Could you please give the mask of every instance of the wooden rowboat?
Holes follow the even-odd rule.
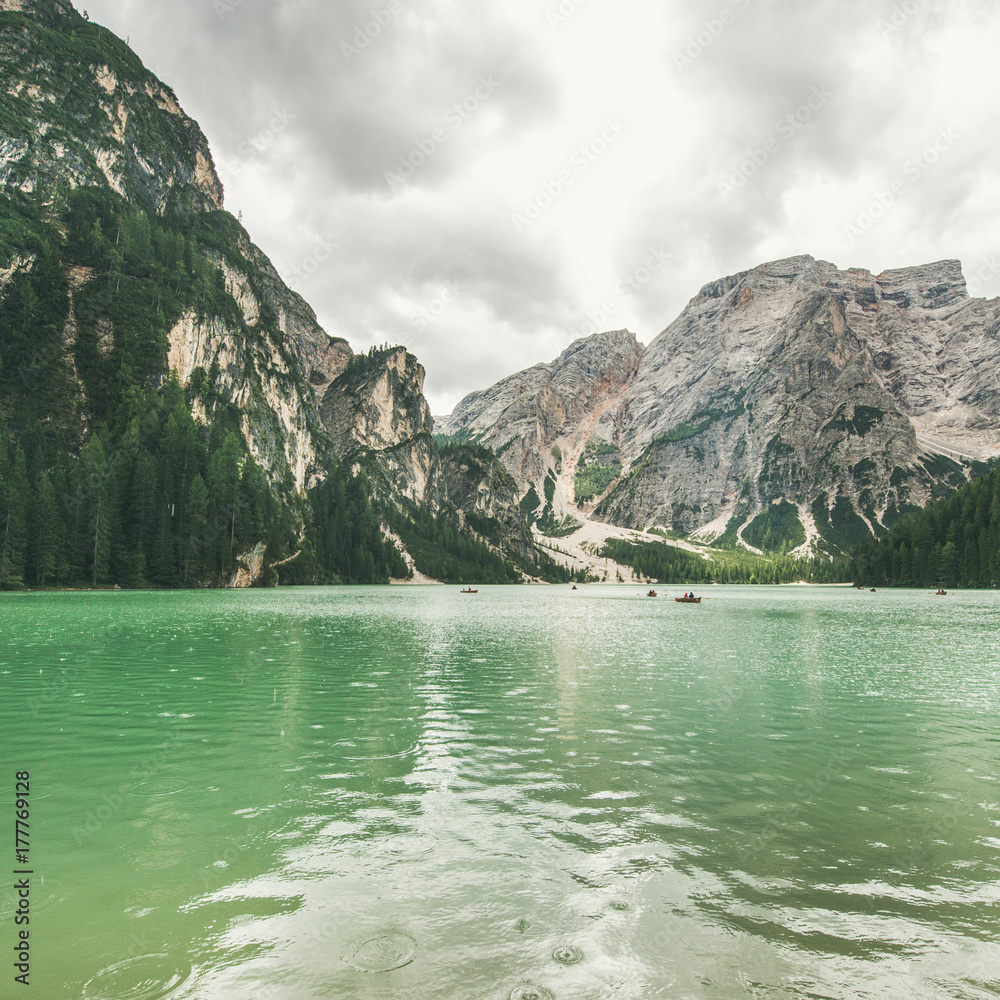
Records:
[[[684,597],[680,598],[674,598],[674,601],[678,603],[699,604],[701,603],[702,599],[701,597]]]
[[[478,594],[478,589],[467,588],[460,591],[460,593],[465,594]]]

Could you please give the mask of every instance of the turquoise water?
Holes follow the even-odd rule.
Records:
[[[0,594],[0,686],[6,711],[1,747],[12,824],[14,771],[31,773],[31,994],[14,983],[6,961],[0,995],[91,1000],[389,998],[932,998],[1000,997],[1000,728],[1000,595],[791,588],[706,588],[701,607],[645,598],[635,586],[484,588],[469,597],[450,587],[346,588],[239,592]],[[12,955],[15,896],[9,888],[1,898],[4,954]]]

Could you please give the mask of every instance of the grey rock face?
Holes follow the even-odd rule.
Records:
[[[322,398],[320,413],[335,452],[345,460],[359,462],[369,475],[375,492],[384,502],[393,503],[401,496],[434,513],[453,510],[463,525],[502,551],[512,553],[533,564],[537,557],[527,519],[518,506],[519,492],[513,479],[491,452],[469,445],[440,452],[431,437],[434,425],[423,391],[424,369],[404,348],[395,348],[368,356],[358,356],[328,387]]]
[[[223,190],[205,137],[198,125],[183,112],[172,90],[143,67],[135,55],[113,34],[84,20],[70,4],[52,0],[3,0],[0,10],[11,17],[0,41],[0,77],[9,114],[0,136],[0,186],[27,193],[60,191],[84,185],[109,186],[127,199],[157,211],[208,211],[223,208]],[[82,50],[84,36],[92,47],[105,50],[107,62],[92,64]],[[44,50],[32,44],[38,24],[53,31]],[[62,121],[54,118],[53,108],[62,111]]]
[[[518,505],[520,498],[516,483],[501,463],[491,453],[472,445],[445,450],[440,456],[438,481],[443,495],[459,512],[463,524],[491,542],[503,552],[512,553],[529,563],[536,562],[536,552],[529,524]]]
[[[580,452],[608,409],[616,404],[636,375],[644,351],[633,333],[621,330],[577,340],[552,363],[539,365],[503,380],[490,389],[467,396],[438,429],[439,433],[488,445],[500,456],[523,493],[532,483],[542,493],[542,483],[549,469],[558,472],[575,462],[575,455]]]
[[[875,531],[891,524],[907,507],[923,504],[983,467],[975,464],[1000,454],[1000,302],[969,299],[959,262],[951,261],[872,274],[802,257],[770,263],[707,285],[637,359],[636,370],[623,379],[624,363],[599,388],[593,369],[575,367],[577,406],[563,403],[574,391],[550,392],[552,366],[539,366],[464,400],[447,423],[450,431],[468,428],[497,449],[523,489],[549,459],[548,443],[556,437],[577,442],[594,435],[619,446],[625,474],[599,503],[592,516],[620,526],[642,528],[657,524],[692,533],[720,534],[730,522],[735,528],[779,499],[794,503],[812,539],[823,534],[831,548],[849,548],[850,534],[836,526],[858,516]],[[606,334],[592,339],[594,354],[608,355]],[[577,343],[566,353],[587,354]],[[506,444],[517,434],[525,445]]]
[[[427,499],[434,473],[435,454],[432,437],[433,421],[423,393],[424,369],[404,348],[396,348],[371,358],[362,355],[332,382],[323,395],[320,406],[321,419],[337,455],[347,457],[361,453],[376,463],[398,493],[420,504]]]

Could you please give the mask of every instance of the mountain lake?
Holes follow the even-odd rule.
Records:
[[[1,897],[4,955],[1,995],[96,1000],[427,1000],[848,998],[945,1000],[1000,997],[1000,594],[706,586],[700,607],[674,603],[684,588],[591,585],[487,587],[463,596],[458,586],[353,587],[239,591],[0,594],[7,887]],[[15,983],[14,918],[21,905],[11,870],[30,870],[30,992]],[[30,774],[30,855],[14,864],[15,774]]]

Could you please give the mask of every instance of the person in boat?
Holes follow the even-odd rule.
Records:
[[[695,600],[695,595],[692,591],[691,593],[687,595],[690,600]]]
[[[686,600],[688,599],[690,595],[686,592],[685,591],[684,598]]]

